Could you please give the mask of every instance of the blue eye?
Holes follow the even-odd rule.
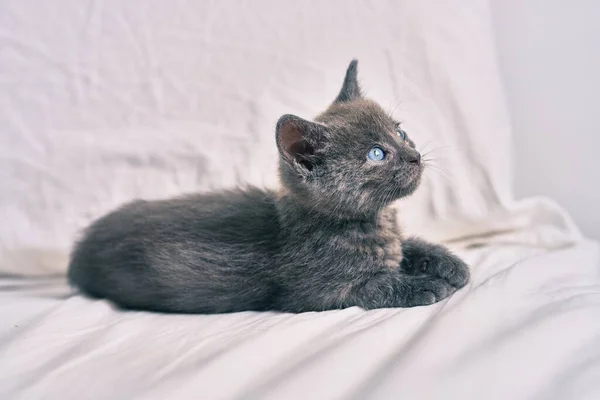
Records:
[[[380,161],[384,160],[385,156],[385,154],[384,150],[377,146],[373,146],[369,151],[368,154],[368,158],[374,161]]]
[[[399,125],[396,129],[396,132],[398,135],[402,140],[406,140],[406,138],[407,136],[405,131],[400,128],[400,126]]]

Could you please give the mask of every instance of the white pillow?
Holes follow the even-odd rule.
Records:
[[[443,172],[428,171],[425,184],[408,203],[403,217],[411,232],[442,240],[489,229],[489,215],[503,209],[510,196],[510,134],[498,74],[486,0],[353,1],[304,2],[300,1],[136,2],[112,1],[97,3],[74,1],[6,2],[0,15],[0,32],[5,46],[0,53],[0,222],[0,271],[27,274],[65,271],[68,252],[79,231],[96,217],[133,198],[163,198],[183,193],[232,186],[240,182],[271,186],[276,185],[274,125],[280,115],[288,112],[310,119],[330,103],[339,90],[347,64],[354,57],[359,58],[359,76],[366,94],[395,112],[418,145],[439,149],[432,153]]]

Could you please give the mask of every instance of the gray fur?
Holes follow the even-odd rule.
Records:
[[[251,310],[275,310],[292,312],[315,311],[358,306],[368,309],[386,307],[406,307],[433,304],[467,284],[469,276],[467,265],[443,247],[412,238],[403,239],[391,203],[415,191],[420,181],[423,165],[411,139],[404,141],[395,134],[397,123],[373,101],[363,98],[357,80],[356,60],[349,65],[342,89],[333,104],[312,122],[290,115],[281,116],[276,128],[276,141],[280,154],[281,191],[275,192],[252,188],[202,195],[194,195],[163,201],[135,201],[99,219],[90,226],[73,250],[69,267],[69,280],[87,295],[111,300],[123,308],[182,313],[218,313]],[[387,152],[386,160],[378,163],[367,159],[367,152],[375,143]]]

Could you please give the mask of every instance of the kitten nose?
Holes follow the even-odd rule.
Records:
[[[409,162],[413,164],[420,165],[421,161],[421,157],[420,153],[417,153],[417,154],[410,158],[409,161]]]

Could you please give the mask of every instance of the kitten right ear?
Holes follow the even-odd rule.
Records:
[[[335,103],[345,102],[349,102],[357,99],[362,97],[361,91],[358,83],[357,76],[358,71],[357,66],[358,60],[353,59],[348,66],[342,88],[341,88],[340,92],[334,102]]]
[[[278,120],[276,128],[276,140],[279,151],[285,161],[301,173],[309,172],[318,166],[315,154],[319,147],[323,145],[325,127],[319,124],[305,120],[294,115],[286,114]]]

